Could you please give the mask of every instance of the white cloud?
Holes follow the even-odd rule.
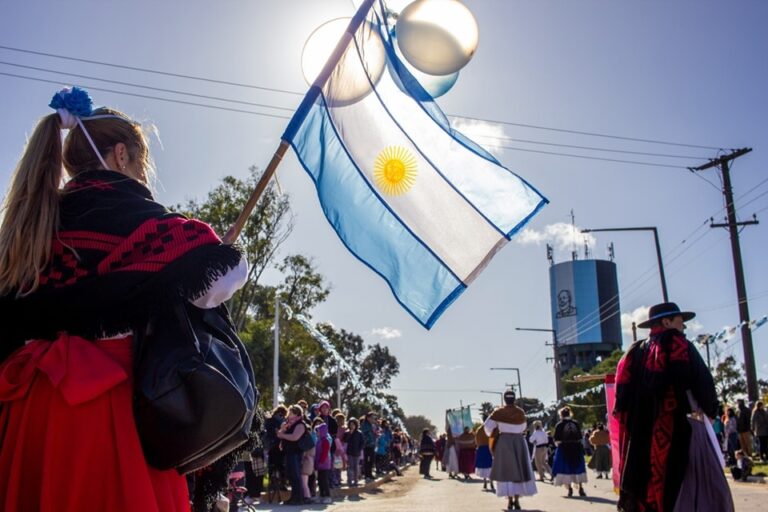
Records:
[[[531,228],[524,229],[516,236],[516,241],[523,245],[540,245],[545,242],[552,244],[557,250],[573,250],[574,244],[578,251],[582,251],[585,241],[592,249],[596,243],[595,237],[590,233],[581,233],[581,228],[567,223],[561,222],[545,226],[541,232]]]
[[[376,336],[382,339],[386,339],[388,340],[402,337],[402,333],[399,329],[388,327],[383,327],[379,328],[374,328],[371,332],[373,336]]]
[[[638,323],[638,324],[648,319],[648,314],[649,306],[641,306],[628,313],[622,313],[621,320],[622,332],[628,335],[632,335],[632,322]],[[694,335],[703,331],[704,327],[701,323],[695,320],[685,322],[686,328],[686,333],[690,339]],[[639,338],[644,337],[639,335]]]
[[[421,370],[434,371],[443,370],[448,371],[452,371],[463,368],[465,367],[462,365],[449,366],[438,364],[425,364],[421,366]]]
[[[648,317],[649,306],[641,306],[628,313],[621,313],[621,320],[622,332],[629,335],[632,335],[632,322],[639,323],[645,321]]]
[[[692,321],[685,322],[686,328],[686,332],[690,334],[696,334],[702,332],[704,327],[701,323],[695,320],[690,320]]]
[[[507,136],[502,125],[478,120],[461,118],[454,118],[451,123],[452,127],[460,132],[470,139],[474,141],[496,157],[500,155],[503,150],[497,146],[504,145],[505,141],[499,139]]]

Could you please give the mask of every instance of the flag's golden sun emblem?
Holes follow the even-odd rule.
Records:
[[[408,191],[414,184],[417,172],[417,160],[410,151],[403,147],[399,146],[389,146],[382,150],[376,158],[374,165],[373,177],[376,184],[379,189],[386,194],[391,195],[399,195]]]

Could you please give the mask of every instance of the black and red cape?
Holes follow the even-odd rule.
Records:
[[[51,260],[40,277],[40,286],[32,293],[20,296],[15,291],[0,298],[0,362],[30,339],[53,339],[62,331],[88,339],[104,338],[145,326],[154,308],[162,301],[196,298],[204,293],[215,279],[238,265],[242,254],[238,249],[224,244],[207,224],[170,211],[154,201],[150,190],[137,181],[114,171],[96,170],[82,173],[67,183],[63,191],[60,206],[60,229],[53,241]]]
[[[616,401],[613,413],[620,423],[619,436],[620,453],[619,470],[621,475],[619,509],[625,512],[671,512],[677,499],[688,462],[691,428],[685,416],[690,412],[687,391],[691,392],[702,410],[711,418],[717,413],[718,402],[712,376],[695,347],[678,330],[653,327],[648,340],[641,340],[632,345],[618,364],[616,379]]]

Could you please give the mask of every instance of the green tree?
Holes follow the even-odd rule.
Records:
[[[714,382],[719,395],[723,403],[727,404],[736,397],[736,395],[746,394],[746,381],[744,377],[746,372],[743,366],[739,367],[738,363],[733,355],[729,355],[717,364],[713,373]]]
[[[490,416],[490,415],[496,407],[490,402],[486,401],[480,404],[480,407],[481,415],[486,415]]]
[[[425,428],[433,433],[436,432],[436,428],[429,419],[422,415],[409,415],[411,416],[406,416],[403,422],[409,434],[417,440]]]
[[[399,373],[399,363],[394,355],[390,353],[388,347],[382,347],[378,344],[366,345],[363,338],[357,334],[341,329],[335,329],[331,324],[322,324],[317,327],[327,338],[341,358],[351,367],[356,370],[359,381],[355,381],[355,376],[349,374],[345,371],[340,371],[342,401],[351,412],[363,414],[369,410],[378,410],[359,389],[363,388],[373,395],[388,403],[390,411],[401,419],[405,417],[397,403],[396,397],[383,393],[388,389],[392,379]],[[336,396],[337,389],[336,365],[322,349],[311,362],[314,374],[319,377],[319,392],[327,396]]]
[[[229,303],[233,320],[239,328],[243,328],[248,314],[256,301],[259,291],[259,280],[264,272],[272,263],[281,245],[286,241],[293,228],[293,220],[288,197],[278,193],[274,184],[270,183],[264,191],[241,233],[237,243],[243,250],[250,265],[247,282],[234,296]],[[185,205],[180,205],[175,208],[188,215],[206,221],[221,237],[228,230],[243,209],[262,173],[253,165],[249,170],[249,178],[242,180],[227,175],[202,201],[192,200]]]
[[[533,414],[537,415],[544,411],[544,404],[539,400],[535,398],[528,398],[522,397],[517,399],[517,405],[525,411],[527,415]]]
[[[607,374],[615,374],[618,362],[623,355],[622,350],[616,350],[588,371],[583,370],[577,367],[571,369],[564,377],[564,393],[566,397],[578,393],[585,392],[585,394],[568,402],[572,407],[573,417],[585,426],[591,426],[592,424],[605,422],[607,413],[604,390],[599,386],[605,381],[601,378],[593,380],[587,380],[579,381],[579,377],[601,377]],[[557,418],[556,408],[552,408],[546,411],[545,421],[556,422]]]
[[[317,272],[312,259],[302,255],[289,255],[277,267],[284,277],[284,281],[280,287],[280,296],[282,301],[293,309],[294,313],[301,313],[310,318],[309,310],[326,299],[330,291],[322,275]]]

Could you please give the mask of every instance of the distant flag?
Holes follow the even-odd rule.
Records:
[[[382,2],[366,0],[350,23],[347,45],[342,41],[288,125],[282,139],[290,143],[315,184],[323,211],[347,248],[388,283],[397,300],[423,326],[428,329],[488,263],[492,256],[548,202],[544,197],[526,181],[501,165],[492,155],[454,129],[432,99],[396,57]]]

